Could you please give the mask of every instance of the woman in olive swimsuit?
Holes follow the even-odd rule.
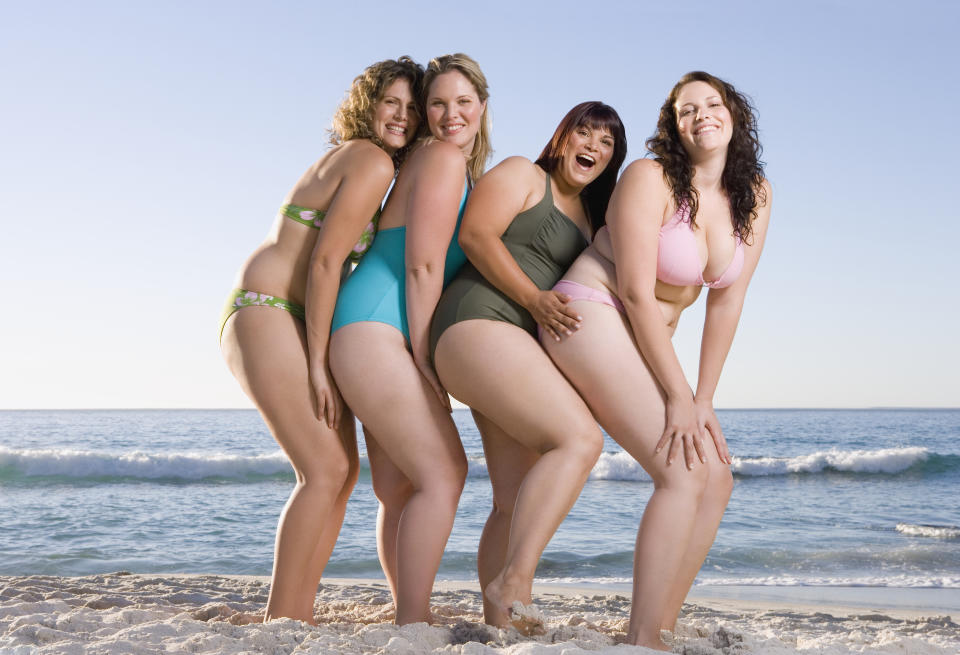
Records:
[[[296,475],[296,485],[281,515],[277,532],[272,582],[264,620],[287,617],[314,623],[313,610],[318,582],[338,536],[348,498],[357,477],[357,457],[353,418],[344,407],[328,371],[327,356],[331,318],[343,274],[369,247],[375,235],[380,203],[394,175],[400,156],[417,132],[421,113],[415,98],[424,71],[408,57],[375,63],[358,76],[334,118],[330,149],[304,174],[289,193],[266,240],[245,262],[225,306],[220,325],[221,347],[228,366],[261,413],[272,434],[288,456]]]
[[[584,402],[552,363],[536,341],[535,326],[554,336],[577,328],[577,315],[566,307],[567,296],[550,290],[603,223],[607,203],[626,153],[624,128],[614,109],[598,102],[586,102],[570,110],[535,164],[522,157],[510,157],[486,174],[476,185],[463,218],[460,241],[470,261],[445,292],[437,308],[431,334],[436,369],[442,384],[453,396],[471,407],[481,432],[495,503],[480,540],[478,567],[486,621],[497,626],[511,622],[520,629],[534,629],[522,617],[510,615],[513,602],[530,603],[533,578],[539,556],[575,500],[602,448],[602,435]]]

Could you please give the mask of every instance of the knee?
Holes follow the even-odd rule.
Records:
[[[586,469],[592,469],[602,453],[604,442],[603,435],[597,426],[593,424],[572,432],[572,437],[565,446],[566,450]]]
[[[464,487],[468,472],[468,464],[464,456],[454,458],[444,466],[430,473],[426,480],[427,485],[435,489],[442,495],[458,501]]]
[[[674,460],[672,464],[666,465],[665,458],[662,466],[651,475],[656,487],[665,489],[688,496],[698,503],[703,499],[707,490],[710,471],[708,467],[698,462],[694,465],[692,469],[688,469],[682,459],[678,458]]]
[[[407,500],[414,490],[412,485],[407,479],[400,475],[392,476],[380,476],[374,475],[372,478],[372,484],[374,493],[379,502],[388,510],[395,509],[402,509]]]
[[[350,472],[356,466],[345,452],[326,452],[318,454],[312,461],[299,463],[294,465],[298,485],[319,492],[331,491],[338,495],[341,489],[350,482],[351,478],[356,479],[356,471]]]
[[[732,473],[728,465],[721,464],[711,467],[710,473],[706,485],[706,493],[713,499],[726,506],[732,493],[734,483]]]

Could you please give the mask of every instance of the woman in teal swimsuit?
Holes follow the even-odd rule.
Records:
[[[510,157],[479,180],[464,217],[460,240],[470,260],[439,301],[432,331],[436,369],[443,384],[453,396],[471,407],[482,437],[495,503],[483,532],[478,553],[478,567],[486,621],[498,626],[510,622],[523,631],[537,629],[521,615],[510,615],[515,602],[530,604],[533,578],[540,555],[578,495],[602,448],[602,435],[584,402],[546,355],[535,338],[538,323],[549,336],[575,329],[578,316],[566,307],[567,296],[549,290],[603,224],[606,206],[626,153],[625,131],[616,111],[601,102],[580,103],[568,113],[535,163],[521,157]]]
[[[331,369],[345,400],[363,424],[374,489],[380,503],[377,528],[378,553],[394,596],[397,624],[430,621],[429,598],[445,545],[450,532],[467,470],[465,455],[450,413],[449,399],[436,378],[429,359],[429,324],[444,284],[466,259],[456,242],[460,219],[470,181],[480,175],[490,152],[486,81],[477,63],[462,53],[438,57],[429,63],[424,80],[425,112],[431,135],[419,144],[403,166],[382,213],[379,234],[370,254],[361,262],[338,299],[331,342]]]
[[[296,475],[296,485],[281,515],[277,532],[272,582],[264,620],[287,617],[314,623],[313,608],[318,583],[338,536],[348,498],[356,479],[358,468],[353,418],[345,409],[328,371],[328,344],[331,318],[343,274],[368,250],[375,236],[381,200],[405,151],[419,128],[421,112],[417,100],[423,69],[407,57],[375,63],[358,76],[334,118],[330,149],[304,174],[289,193],[265,242],[245,261],[224,309],[220,326],[221,349],[228,366],[261,413],[272,434],[288,456]]]

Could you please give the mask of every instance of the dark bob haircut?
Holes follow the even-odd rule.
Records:
[[[581,192],[581,197],[588,214],[594,233],[605,224],[607,206],[617,180],[618,174],[627,154],[627,144],[624,125],[615,109],[599,101],[588,101],[575,106],[564,116],[553,135],[535,163],[548,173],[554,172],[558,167],[571,134],[577,127],[586,126],[593,130],[608,131],[614,138],[614,150],[610,161],[600,175]]]

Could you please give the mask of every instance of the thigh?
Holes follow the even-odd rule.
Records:
[[[544,339],[545,350],[581,394],[603,428],[635,458],[642,463],[648,462],[665,426],[665,395],[637,346],[628,322],[616,309],[599,303],[584,301],[571,301],[583,318],[580,329],[559,341]]]
[[[355,433],[352,418],[348,416],[343,420],[339,431],[332,430],[316,416],[315,401],[309,380],[305,328],[302,321],[282,310],[267,306],[241,308],[229,319],[224,328],[222,342],[223,353],[229,367],[247,394],[259,409],[272,433],[297,470],[305,473],[318,466],[325,467],[329,459],[344,455],[347,461],[356,459]]]
[[[451,415],[440,402],[432,388],[416,367],[399,330],[383,323],[361,322],[347,325],[337,330],[331,337],[329,360],[334,377],[344,399],[365,427],[369,427],[381,448],[411,482],[418,482],[428,472],[450,466],[465,467],[465,456]]]
[[[454,397],[481,413],[526,447],[542,453],[557,445],[557,440],[597,428],[584,401],[568,382],[539,345],[527,332],[511,324],[492,320],[475,319],[457,323],[446,330],[439,340],[435,355],[437,373],[445,387]]]

